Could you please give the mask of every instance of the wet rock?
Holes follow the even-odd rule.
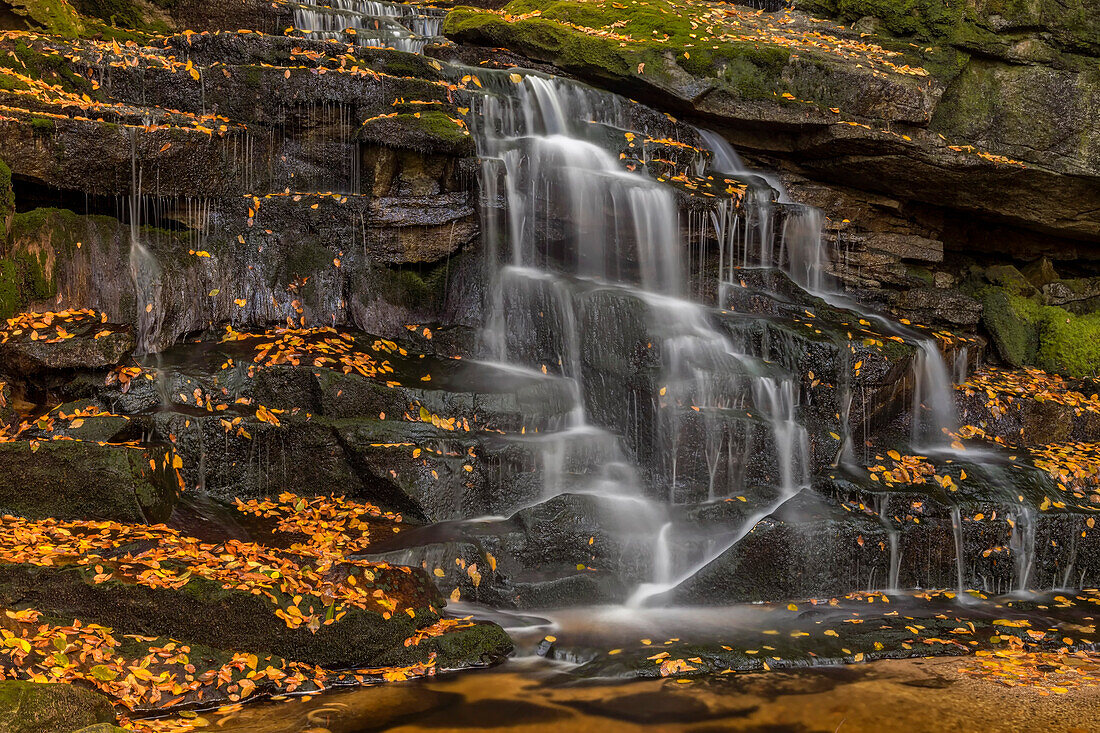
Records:
[[[988,268],[985,272],[986,279],[1013,295],[1028,297],[1034,296],[1038,288],[1022,273],[1012,265],[996,265]]]
[[[126,522],[163,522],[171,513],[180,489],[171,451],[163,447],[110,444],[81,440],[64,439],[0,443],[0,455],[5,469],[0,475],[0,507],[3,511],[31,518],[99,519]]]
[[[73,733],[77,731],[105,731],[109,733],[117,729],[113,725],[117,717],[109,699],[90,690],[70,684],[49,684],[3,679],[0,683],[0,727],[9,733]]]
[[[272,605],[246,590],[227,589],[214,582],[193,577],[181,590],[131,585],[114,580],[93,583],[93,568],[43,568],[27,565],[0,564],[0,601],[10,607],[16,603],[60,617],[66,616],[112,627],[116,632],[180,638],[217,648],[265,650],[285,658],[340,669],[408,664],[426,659],[432,645],[404,646],[404,641],[419,628],[433,624],[440,616],[428,607],[442,608],[443,601],[428,578],[418,570],[409,574],[396,569],[378,573],[370,584],[407,601],[416,611],[415,620],[403,612],[385,620],[380,613],[352,609],[340,620],[313,633],[304,626],[292,630],[273,613]],[[479,638],[499,645],[493,650],[471,635],[468,647],[480,655],[507,652],[500,646],[506,638],[486,630]]]
[[[246,416],[234,413],[198,414],[187,412],[159,412],[154,417],[153,424],[158,435],[175,435],[175,449],[183,458],[182,474],[189,490],[196,490],[227,502],[236,497],[245,499],[275,496],[286,491],[324,495],[330,494],[361,496],[363,483],[353,470],[344,447],[332,426],[321,420],[309,420],[305,416],[284,418],[278,426],[256,419],[254,413]],[[239,423],[227,429],[223,421],[229,422],[239,418]]]
[[[134,351],[135,343],[132,331],[125,326],[111,326],[112,333],[100,338],[78,336],[53,343],[30,339],[29,335],[11,338],[6,343],[0,344],[0,371],[27,377],[42,373],[81,369],[99,369],[113,367],[124,361]]]
[[[886,531],[877,518],[842,510],[804,491],[797,499],[786,503],[770,516],[757,523],[746,536],[693,576],[668,594],[670,600],[684,603],[709,605],[735,602],[834,596],[865,588],[885,585],[889,562]]]
[[[1035,288],[1043,289],[1047,285],[1061,279],[1053,264],[1049,258],[1045,257],[1041,257],[1025,266],[1021,272]]]

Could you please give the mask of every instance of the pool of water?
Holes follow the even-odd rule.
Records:
[[[539,659],[519,658],[492,669],[250,706],[230,713],[210,715],[211,729],[236,733],[339,733],[498,730],[531,732],[690,731],[697,733],[736,731],[811,733],[863,731],[1061,731],[1072,733],[1100,730],[1100,687],[1072,689],[1068,695],[1052,695],[1032,687],[1010,687],[958,673],[972,658],[917,659],[723,676],[687,681],[671,679],[635,681],[601,680],[578,681],[564,672],[563,665]]]

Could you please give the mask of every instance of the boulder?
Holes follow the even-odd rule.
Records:
[[[1037,292],[1037,287],[1022,273],[1015,266],[1004,264],[992,266],[986,269],[985,276],[988,281],[1004,289],[1013,295],[1028,297],[1034,296]]]
[[[54,617],[75,618],[108,626],[117,632],[150,636],[165,636],[200,643],[217,649],[264,650],[284,658],[334,669],[345,669],[405,665],[426,661],[436,641],[407,646],[403,643],[417,631],[438,621],[444,600],[424,571],[395,568],[374,571],[373,580],[359,579],[368,588],[379,588],[414,610],[414,614],[398,613],[387,619],[379,612],[350,608],[347,614],[331,625],[322,625],[315,634],[303,625],[293,629],[275,615],[271,602],[247,589],[225,588],[218,583],[193,576],[181,589],[154,588],[113,580],[94,582],[94,568],[73,566],[47,567],[11,563],[0,565],[0,605],[36,608]],[[499,660],[512,648],[507,636],[496,624],[480,625],[444,650],[447,655],[438,661],[441,667],[480,665]],[[306,596],[302,601],[302,609],[326,607],[320,597]]]
[[[160,522],[170,517],[181,487],[172,461],[173,453],[164,447],[112,444],[69,439],[35,441],[25,440],[0,443],[0,464],[5,468],[0,474],[0,511],[30,518],[98,519],[125,522]]]
[[[52,343],[20,338],[13,338],[0,345],[0,370],[23,377],[65,370],[111,368],[123,362],[135,349],[135,341],[132,330],[124,326],[117,326],[110,334],[97,339],[92,337],[76,337]]]
[[[7,733],[73,733],[79,730],[85,731],[94,730],[105,731],[118,730],[112,727],[117,718],[112,704],[106,697],[81,687],[61,683],[49,684],[35,683],[17,680],[0,680],[0,728]]]
[[[1048,257],[1042,257],[1027,264],[1021,272],[1034,287],[1041,289],[1045,286],[1061,279],[1052,262]]]

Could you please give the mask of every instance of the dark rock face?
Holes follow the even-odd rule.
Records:
[[[12,374],[29,377],[44,372],[68,370],[111,368],[121,363],[134,351],[135,343],[132,331],[126,327],[120,327],[102,338],[76,338],[53,343],[23,339],[12,339],[0,346],[0,371]]]
[[[95,692],[71,685],[61,684],[43,684],[12,680],[2,680],[0,684],[0,725],[10,733],[72,733],[78,730],[101,730],[108,731],[117,730],[113,725],[116,715],[110,701]]]
[[[144,49],[134,65],[112,61],[56,38],[39,40],[35,53],[70,55],[75,72],[104,79],[96,97],[136,107],[110,107],[113,118],[129,127],[64,113],[53,119],[47,135],[33,126],[31,115],[5,119],[0,158],[9,162],[27,197],[14,221],[10,261],[35,265],[15,286],[11,305],[0,286],[0,311],[31,306],[93,308],[137,329],[139,352],[162,350],[182,335],[225,321],[257,325],[299,321],[352,324],[393,335],[406,322],[452,320],[476,322],[480,296],[451,296],[449,282],[478,233],[472,147],[454,97],[442,83],[439,63],[396,51],[365,49],[353,66],[331,61],[348,50],[341,44],[236,32],[168,38],[166,49]],[[195,64],[196,78],[164,68],[170,55]],[[29,208],[58,200],[81,212]],[[304,57],[323,58],[312,71],[299,65]],[[214,111],[227,125],[201,117]],[[142,124],[142,113],[165,124]]]
[[[408,574],[395,569],[377,583],[417,599],[417,620],[400,613],[386,623],[379,613],[353,610],[337,624],[323,627],[315,634],[306,628],[291,629],[272,613],[269,605],[246,590],[228,590],[211,581],[192,579],[182,590],[154,589],[112,581],[94,584],[88,569],[72,568],[55,569],[11,564],[0,566],[0,600],[9,607],[16,603],[49,610],[53,615],[73,617],[133,633],[171,636],[203,643],[216,648],[268,650],[282,657],[338,669],[401,664],[426,659],[428,649],[403,647],[403,643],[418,627],[428,625],[439,618],[428,605],[441,605],[442,599],[426,576]]]
[[[83,518],[133,522],[162,522],[172,514],[181,486],[172,462],[175,454],[164,447],[115,445],[83,440],[48,440],[0,443],[0,452],[5,470],[0,477],[0,507],[3,511],[32,518],[56,517],[70,519]]]

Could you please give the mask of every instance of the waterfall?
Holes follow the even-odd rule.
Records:
[[[387,47],[418,54],[429,41],[440,36],[445,13],[431,7],[369,0],[318,0],[318,4],[298,4],[294,10],[294,28],[315,38],[354,43],[361,46]]]
[[[737,264],[743,267],[779,267],[799,286],[834,306],[853,311],[874,322],[888,333],[900,336],[917,347],[912,369],[913,395],[911,414],[911,437],[914,445],[926,451],[944,450],[948,443],[945,432],[957,428],[952,381],[965,381],[967,365],[965,351],[950,372],[935,339],[899,324],[862,306],[838,291],[829,278],[827,248],[823,240],[824,216],[820,209],[792,203],[781,181],[775,176],[746,169],[738,154],[722,137],[711,131],[699,130],[700,135],[713,151],[712,161],[718,171],[745,177],[762,179],[778,193],[777,201],[786,206],[782,235],[779,239],[779,250],[775,251],[774,239],[766,235],[764,223],[760,224],[759,251],[755,258],[748,254],[755,247],[726,233],[720,238],[730,270],[723,278],[733,280],[732,268]],[[769,213],[774,205],[761,195],[762,187],[753,187],[755,208]],[[761,222],[770,221],[771,213],[758,214]],[[739,244],[743,253],[738,259],[737,254]]]
[[[807,485],[809,470],[807,435],[796,416],[799,392],[795,378],[738,349],[713,324],[707,307],[689,300],[685,258],[688,250],[674,190],[625,165],[617,146],[631,150],[645,131],[636,130],[620,98],[573,82],[528,72],[520,76],[476,69],[486,91],[478,100],[471,126],[482,162],[483,217],[490,260],[486,353],[514,367],[550,370],[575,384],[576,404],[570,426],[528,440],[542,445],[546,492],[581,491],[609,499],[631,496],[652,510],[640,529],[653,545],[651,566],[628,602],[635,606],[678,586],[739,541],[757,522]],[[716,486],[717,456],[732,422],[714,417],[730,409],[749,409],[764,418],[774,449],[776,498],[763,513],[697,549],[670,517],[671,507],[689,487],[680,471],[680,458],[695,453],[695,439],[709,447],[706,496],[731,496],[739,486]],[[761,243],[771,239],[773,189],[761,185],[751,227]],[[623,405],[650,400],[657,429],[642,433]],[[591,468],[589,477],[577,477],[572,457],[583,451],[601,445],[599,464],[619,469]],[[630,371],[639,358],[656,360],[656,371]],[[726,201],[727,229],[743,231]],[[730,463],[736,447],[729,439]]]

